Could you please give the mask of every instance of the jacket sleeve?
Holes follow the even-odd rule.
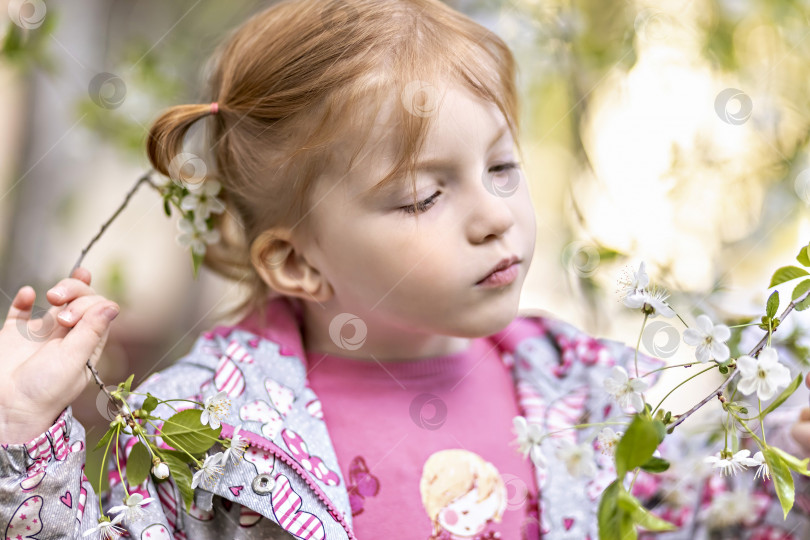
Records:
[[[99,498],[84,473],[87,445],[84,428],[72,415],[72,411],[69,406],[48,430],[25,444],[11,444],[0,447],[0,513],[3,517],[0,526],[5,538],[17,539],[38,538],[80,538],[99,525]],[[147,523],[159,523],[168,530],[168,522],[157,499],[143,509]],[[123,489],[119,482],[101,501],[106,512],[110,503],[121,504]],[[125,520],[117,526],[133,534],[135,528]],[[148,485],[143,490],[156,493],[153,485]]]

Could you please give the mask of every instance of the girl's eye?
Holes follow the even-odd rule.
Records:
[[[411,205],[402,207],[400,209],[410,214],[414,214],[417,209],[421,212],[423,212],[430,208],[435,200],[442,192],[437,191],[432,195],[428,198],[423,201],[419,202],[415,205]]]
[[[510,170],[516,169],[520,167],[520,164],[517,162],[508,162],[494,166],[489,169],[489,172],[495,174],[504,172]]]

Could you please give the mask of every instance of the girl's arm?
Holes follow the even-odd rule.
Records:
[[[68,407],[47,430],[27,442],[0,446],[0,514],[6,518],[0,522],[1,538],[81,538],[86,535],[92,538],[104,538],[98,519],[100,515],[100,502],[105,514],[114,519],[118,513],[109,513],[112,506],[123,505],[124,495],[123,486],[114,472],[110,472],[111,491],[100,501],[84,471],[87,446],[84,427],[74,418]],[[137,523],[125,518],[115,525],[119,532],[126,531],[133,537],[140,538],[141,532],[148,527],[157,534],[160,530],[171,531],[168,520],[158,499],[156,487],[150,480],[129,493],[141,493],[144,499],[152,497],[153,501],[142,507],[143,517]],[[155,538],[170,537],[153,534]]]

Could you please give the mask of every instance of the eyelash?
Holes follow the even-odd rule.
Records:
[[[432,206],[432,202],[442,193],[438,191],[426,199],[417,203],[416,205],[412,205],[401,207],[400,209],[409,214],[415,214],[418,207],[419,212],[424,212]],[[519,168],[520,164],[517,162],[508,162],[490,168],[489,173],[500,173],[505,171]]]

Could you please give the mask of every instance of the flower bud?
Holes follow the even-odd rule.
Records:
[[[152,472],[155,477],[159,479],[164,479],[168,477],[170,473],[168,465],[164,462],[160,462],[153,465]]]

